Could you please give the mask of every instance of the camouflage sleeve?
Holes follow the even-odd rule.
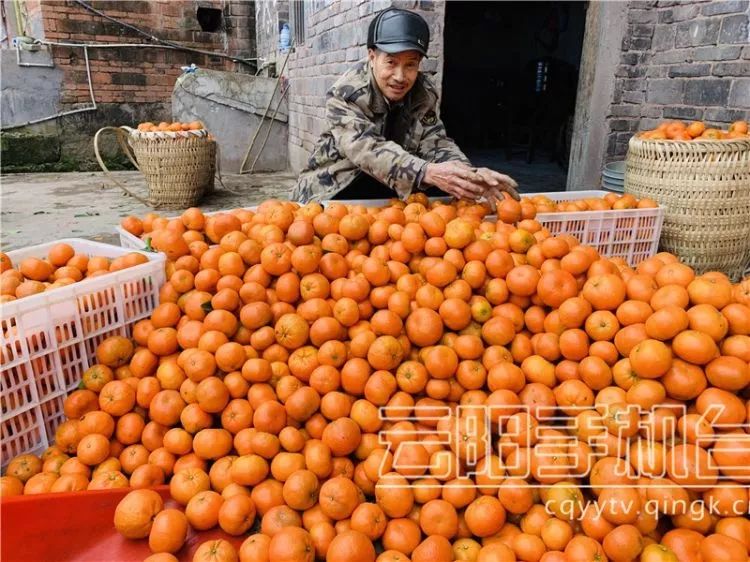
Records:
[[[396,192],[400,198],[405,199],[417,185],[417,178],[426,164],[425,160],[409,153],[395,142],[385,140],[376,126],[356,105],[336,96],[329,96],[326,105],[326,115],[338,148],[349,160],[362,170],[388,186]]]
[[[421,120],[424,127],[424,132],[419,144],[418,155],[428,162],[438,163],[459,160],[471,166],[471,162],[452,139],[448,137],[443,123],[435,113],[431,111]]]

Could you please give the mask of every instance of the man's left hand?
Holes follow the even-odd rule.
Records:
[[[520,197],[516,189],[518,185],[510,176],[497,172],[488,168],[476,168],[475,173],[487,187],[485,196],[494,208],[493,199],[499,200],[503,200],[503,192],[507,193],[514,199],[518,201]]]

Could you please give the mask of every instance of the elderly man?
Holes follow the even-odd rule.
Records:
[[[475,168],[454,142],[447,135],[443,124],[437,115],[438,97],[435,88],[419,68],[429,44],[429,27],[420,15],[406,10],[391,8],[377,14],[370,24],[368,32],[368,57],[346,72],[333,86],[327,95],[326,109],[327,129],[319,140],[305,170],[301,173],[293,193],[293,199],[302,202],[336,199],[389,198],[396,196],[404,199],[415,190],[449,195],[462,199],[477,200],[483,197],[492,203],[506,192],[517,199],[516,182],[508,176],[486,168]]]

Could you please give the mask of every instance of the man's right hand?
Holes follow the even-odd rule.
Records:
[[[458,199],[477,200],[485,193],[486,187],[481,176],[476,173],[472,168],[459,161],[449,161],[441,163],[428,163],[426,167],[423,182],[436,187]]]

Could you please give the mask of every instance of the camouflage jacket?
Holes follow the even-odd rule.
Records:
[[[293,191],[292,199],[303,203],[330,199],[350,184],[359,173],[367,173],[394,190],[395,194],[404,199],[419,185],[427,163],[454,160],[469,161],[452,139],[447,137],[444,125],[436,113],[438,97],[434,87],[426,76],[420,72],[417,80],[409,94],[405,117],[408,123],[403,141],[399,144],[385,139],[383,135],[389,104],[375,83],[369,62],[365,59],[341,76],[327,93],[326,109],[327,129],[321,136],[305,169],[300,175]]]

